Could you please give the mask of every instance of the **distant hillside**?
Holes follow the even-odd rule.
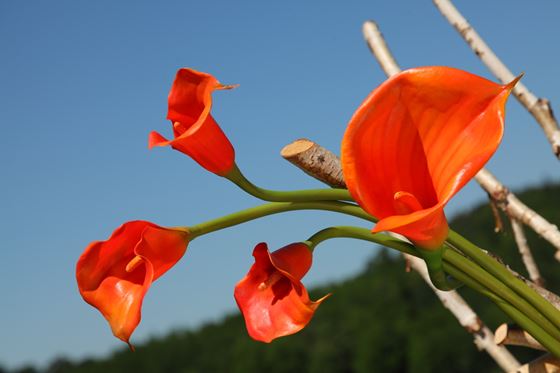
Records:
[[[311,292],[315,298],[329,291],[335,294],[322,305],[309,326],[301,333],[266,344],[255,342],[247,336],[243,321],[239,315],[228,316],[218,323],[208,324],[195,331],[177,331],[164,338],[152,340],[138,347],[135,354],[123,348],[107,359],[75,362],[59,360],[52,363],[47,372],[115,372],[156,373],[160,372],[203,373],[226,372],[239,373],[262,372],[272,373],[315,372],[319,373],[388,372],[500,372],[494,362],[484,353],[477,352],[471,337],[441,305],[432,292],[415,273],[405,273],[402,258],[383,251],[370,262],[362,273],[341,283],[327,285]],[[496,253],[519,272],[525,273],[519,259],[507,219],[504,219],[508,232],[495,235],[493,217],[487,205],[481,205],[456,217],[451,223],[452,228],[463,234],[474,242]],[[553,222],[560,223],[560,184],[550,184],[520,193],[521,199]],[[527,229],[529,241],[549,288],[557,293],[560,289],[560,264],[552,258],[554,251],[550,245]],[[506,319],[490,302],[463,288],[462,293],[488,325],[493,328]],[[531,359],[531,351],[524,349],[513,350],[520,360]],[[32,367],[24,372],[36,372]]]

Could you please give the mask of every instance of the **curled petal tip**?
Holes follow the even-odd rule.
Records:
[[[157,132],[156,131],[152,131],[149,135],[148,140],[148,148],[151,149],[157,146],[167,145],[168,141],[168,140]]]
[[[215,88],[215,89],[220,90],[229,90],[234,89],[239,87],[239,84],[236,84],[224,85],[220,83],[218,83]]]
[[[509,91],[511,91],[521,79],[524,75],[525,73],[523,72],[520,74],[510,82],[507,84],[506,84],[505,88]]]

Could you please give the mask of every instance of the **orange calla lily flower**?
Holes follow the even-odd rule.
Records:
[[[141,309],[143,298],[153,282],[165,273],[182,257],[186,250],[188,239],[188,231],[180,229],[163,228],[147,221],[132,221],[124,224],[116,230],[108,240],[92,242],[86,249],[79,259],[76,268],[76,274],[79,291],[85,301],[100,311],[110,324],[113,334],[117,337],[130,345],[129,340],[131,335],[141,320]]]
[[[171,120],[173,126],[174,140],[168,140],[154,130],[149,136],[149,147],[170,145],[175,149],[189,156],[210,172],[223,176],[233,168],[235,158],[234,149],[230,142],[210,113],[212,102],[211,94],[214,90],[234,88],[234,86],[221,85],[215,77],[209,74],[185,68],[179,69],[169,94],[167,119]]]
[[[507,85],[500,85],[467,72],[447,67],[422,67],[404,71],[390,78],[371,93],[353,115],[343,138],[341,155],[343,172],[350,193],[365,210],[380,219],[373,231],[391,231],[404,235],[418,246],[427,249],[437,249],[447,237],[448,227],[443,208],[448,202],[484,165],[495,151],[501,140],[504,128],[505,103],[513,87],[519,78]]]
[[[247,329],[249,334],[253,339],[267,343],[276,338],[296,333],[308,324],[318,306],[328,295],[316,301],[310,301],[306,288],[300,281],[312,265],[312,252],[304,243],[295,243],[284,247],[272,253],[269,253],[266,243],[260,243],[254,248],[253,255],[256,261],[245,277],[235,287],[234,295],[237,303],[245,319]]]

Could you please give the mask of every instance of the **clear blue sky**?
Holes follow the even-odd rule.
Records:
[[[59,354],[77,358],[102,355],[122,344],[112,336],[104,319],[78,296],[74,276],[75,261],[90,241],[105,239],[125,220],[146,219],[162,225],[190,225],[258,203],[225,181],[208,173],[184,155],[169,149],[147,150],[147,135],[153,128],[169,135],[171,125],[165,120],[167,95],[176,70],[184,66],[210,72],[225,84],[240,83],[239,89],[215,93],[214,115],[236,148],[238,164],[256,183],[269,188],[302,188],[319,186],[279,157],[279,149],[296,138],[308,137],[337,152],[345,125],[358,104],[385,78],[362,40],[361,25],[367,19],[377,20],[401,66],[448,65],[491,77],[429,1],[224,1],[4,1],[0,2],[0,112],[1,138],[0,229],[0,363],[12,367],[28,362],[44,364]],[[333,214],[305,212],[272,217],[194,241],[183,260],[150,290],[143,311],[143,321],[132,338],[137,343],[177,327],[193,327],[236,309],[231,289],[251,265],[254,244],[266,240],[272,248],[303,239],[324,226],[356,222]],[[475,2],[463,0],[456,3],[515,73],[525,72],[524,83],[557,106],[560,102],[558,69],[560,24],[560,2],[552,0]],[[504,143],[488,167],[513,189],[558,177],[558,166],[540,129],[515,100],[510,100]],[[359,270],[374,251],[371,246],[336,240],[319,248],[306,283],[311,285],[343,278]],[[484,194],[471,184],[448,206],[450,214],[484,199]]]

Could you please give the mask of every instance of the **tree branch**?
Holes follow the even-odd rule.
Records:
[[[516,77],[501,61],[462,15],[449,0],[433,0],[434,4],[448,21],[459,33],[475,53],[494,75],[498,79],[505,84],[510,82]],[[520,103],[531,113],[543,130],[548,140],[552,146],[553,151],[556,157],[560,158],[560,131],[558,123],[553,114],[549,100],[542,98],[538,98],[531,92],[520,82],[513,88],[513,93]]]
[[[519,249],[520,255],[529,275],[529,278],[536,284],[540,286],[544,286],[544,280],[533,257],[524,232],[523,227],[516,219],[512,218],[511,220],[511,224],[515,240]]]
[[[554,246],[557,250],[555,259],[560,260],[560,232],[557,226],[549,222],[526,205],[521,201],[502,184],[487,170],[483,168],[474,178],[491,196],[502,210],[509,216],[525,224],[533,229],[537,234],[541,236]]]
[[[458,321],[469,333],[473,335],[475,345],[481,350],[486,351],[504,371],[508,371],[515,370],[520,365],[516,358],[503,346],[499,346],[495,341],[495,337],[491,330],[487,327],[459,294],[455,291],[441,291],[435,288],[431,282],[428,273],[425,262],[421,259],[410,255],[404,254],[409,264],[424,280],[432,289],[443,305],[446,308],[455,316]]]
[[[287,145],[281,151],[281,156],[298,167],[311,176],[318,179],[332,187],[339,188],[345,188],[340,161],[336,155],[327,151],[312,141],[305,139],[299,139]],[[305,163],[305,167],[299,167]]]

